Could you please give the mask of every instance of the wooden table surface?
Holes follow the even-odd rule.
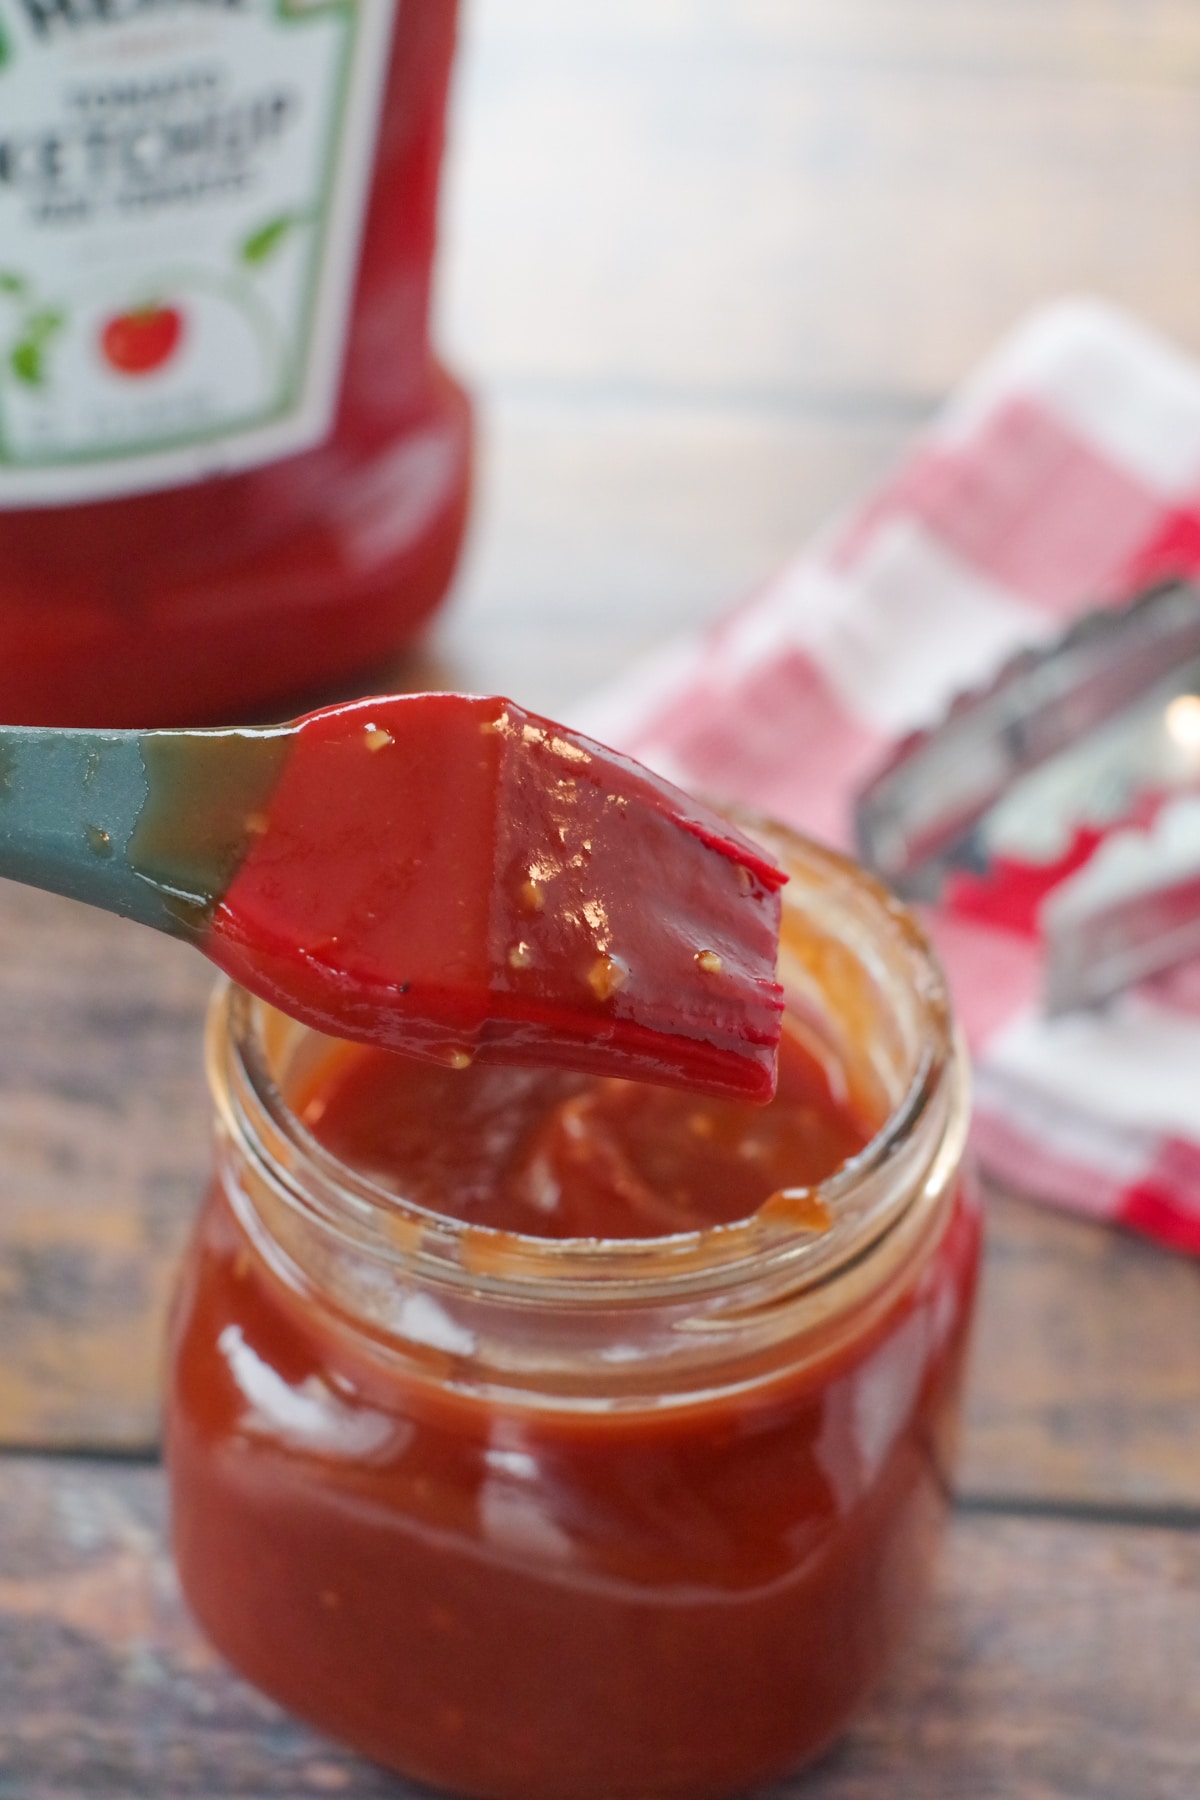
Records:
[[[445,211],[441,336],[480,394],[482,471],[476,524],[454,605],[429,650],[437,676],[558,712],[673,629],[709,615],[774,566],[820,519],[875,478],[938,399],[1025,307],[1067,290],[1105,292],[1200,350],[1200,7],[1188,0],[480,0],[468,13]],[[207,1120],[199,1041],[209,973],[187,950],[70,905],[0,886],[0,1800],[244,1800],[338,1794],[370,1800],[413,1793],[294,1725],[219,1666],[182,1613],[162,1543],[162,1480],[155,1464],[157,1344],[174,1265],[205,1176]],[[849,1739],[820,1769],[773,1790],[776,1800],[1196,1800],[1200,1776],[1200,1267],[1014,1195],[995,1195],[955,1522],[934,1603],[914,1645]]]

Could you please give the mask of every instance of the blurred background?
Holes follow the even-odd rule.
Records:
[[[471,0],[464,15],[443,200],[439,342],[480,403],[479,495],[465,566],[441,638],[473,686],[516,692],[531,707],[561,710],[671,630],[714,613],[766,576],[811,530],[883,472],[942,397],[1030,306],[1065,293],[1101,293],[1200,350],[1200,8],[1182,0],[574,0]]]
[[[563,715],[669,635],[714,617],[778,569],[817,527],[882,477],[953,387],[1032,306],[1068,293],[1098,293],[1200,353],[1200,4],[1195,0],[467,0],[454,86],[438,280],[438,344],[479,408],[478,489],[464,564],[431,637],[438,679]],[[208,965],[162,938],[4,883],[0,1023],[0,1708],[0,1794],[61,1799],[402,1793],[299,1731],[205,1661],[172,1596],[156,1463],[159,1345],[174,1272],[211,1161],[200,1030],[211,983]],[[928,1631],[838,1758],[803,1787],[813,1797],[1192,1800],[1199,1791],[1200,1263],[1105,1225],[996,1191],[952,1545]]]

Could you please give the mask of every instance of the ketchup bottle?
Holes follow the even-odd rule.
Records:
[[[456,0],[0,0],[0,717],[9,722],[136,726],[239,715],[306,690],[349,682],[409,639],[446,591],[461,540],[468,490],[470,431],[468,400],[429,349],[428,304],[446,90],[455,36]]]

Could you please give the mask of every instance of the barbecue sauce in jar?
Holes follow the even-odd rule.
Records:
[[[610,1800],[733,1795],[815,1756],[843,1729],[905,1637],[923,1593],[946,1510],[955,1419],[979,1247],[979,1216],[961,1172],[966,1085],[938,971],[910,918],[849,863],[780,832],[768,835],[789,873],[780,973],[790,1000],[777,1098],[764,1109],[598,1078],[508,1069],[435,1070],[307,1033],[235,989],[219,1000],[210,1041],[219,1120],[217,1173],[174,1311],[167,1438],[177,1564],[192,1608],[218,1648],[260,1687],[335,1737],[410,1777],[492,1800]]]

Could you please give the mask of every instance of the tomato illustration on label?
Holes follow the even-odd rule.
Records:
[[[178,307],[155,303],[110,317],[100,331],[100,347],[103,357],[113,370],[123,376],[133,377],[151,374],[163,367],[177,351],[184,333],[184,316]]]

